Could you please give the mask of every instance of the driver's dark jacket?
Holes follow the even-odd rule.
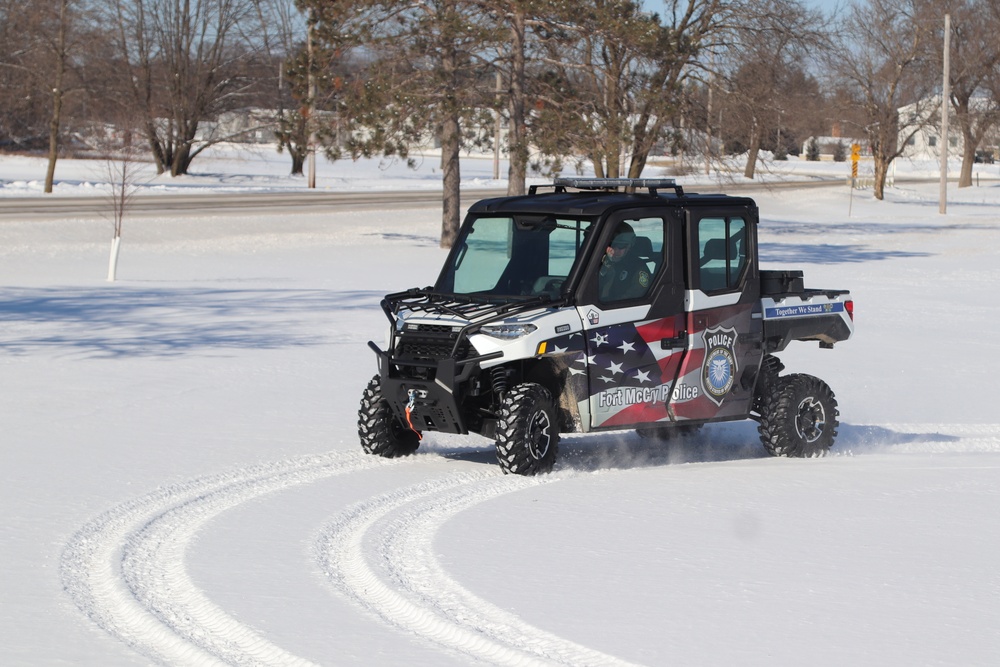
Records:
[[[603,302],[617,301],[641,297],[645,294],[649,287],[651,278],[647,264],[631,252],[616,262],[612,262],[607,255],[603,258],[599,276],[600,298]]]

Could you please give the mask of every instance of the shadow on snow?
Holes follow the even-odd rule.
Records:
[[[337,312],[365,310],[380,313],[378,304],[383,294],[369,291],[342,292],[325,290],[267,289],[141,288],[115,286],[86,288],[6,289],[0,297],[0,349],[9,354],[25,354],[45,348],[58,348],[92,357],[169,356],[198,351],[216,351],[222,349],[273,349],[314,345],[328,341],[328,337],[315,334],[317,316],[336,322]]]
[[[759,256],[762,262],[807,262],[817,264],[836,264],[857,263],[901,258],[928,257],[935,253],[886,249],[873,242],[873,245],[859,244],[818,244],[813,241],[818,229],[816,224],[785,220],[775,221],[762,221],[760,228]],[[892,222],[843,222],[829,227],[829,236],[871,236],[909,234],[923,234],[927,235],[968,231],[974,232],[997,231],[997,226],[986,224],[911,224],[896,221]],[[794,236],[806,236],[807,240],[801,243],[789,242]]]

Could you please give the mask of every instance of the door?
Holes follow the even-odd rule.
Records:
[[[762,322],[759,303],[759,282],[756,258],[756,210],[750,206],[732,209],[688,210],[685,228],[685,249],[688,255],[685,279],[685,298],[687,347],[668,410],[675,421],[743,418],[748,414],[752,404],[754,381],[762,359]]]
[[[591,263],[579,309],[584,328],[586,353],[570,369],[571,373],[586,376],[590,397],[580,407],[581,416],[588,414],[590,430],[622,428],[669,418],[668,407],[674,380],[684,352],[684,305],[682,251],[682,220],[672,208],[659,212],[621,212],[605,225],[599,245],[604,251],[599,261]]]

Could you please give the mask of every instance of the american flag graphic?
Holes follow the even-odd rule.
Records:
[[[727,411],[725,403],[721,410],[717,401],[709,400],[702,377],[712,378],[711,372],[721,373],[723,369],[705,368],[706,346],[703,334],[707,328],[742,324],[744,331],[749,322],[750,312],[746,305],[685,314],[642,322],[611,325],[568,335],[556,340],[553,352],[565,354],[568,363],[567,388],[581,403],[588,402],[593,428],[624,426],[670,420],[706,419]],[[678,347],[663,349],[661,341],[674,338],[687,331],[687,348]]]

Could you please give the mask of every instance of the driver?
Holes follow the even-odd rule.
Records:
[[[635,241],[634,229],[627,222],[622,222],[617,227],[603,258],[599,276],[600,300],[607,302],[636,298],[644,295],[650,284],[651,278],[647,264],[640,258],[631,252]]]

